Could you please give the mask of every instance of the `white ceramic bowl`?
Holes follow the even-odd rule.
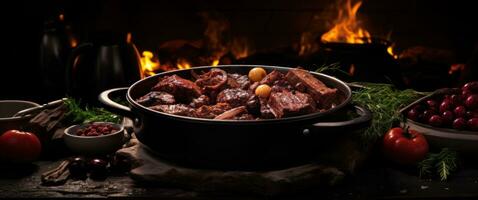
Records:
[[[407,119],[406,124],[409,128],[417,131],[423,134],[426,138],[429,144],[436,147],[445,147],[462,152],[470,153],[474,153],[478,152],[478,132],[468,131],[462,131],[454,129],[444,128],[439,128],[431,126],[430,125],[417,122]]]
[[[478,131],[470,131],[460,130],[449,128],[444,128],[434,127],[430,125],[422,123],[407,119],[405,125],[409,126],[411,130],[412,129],[422,133],[426,138],[428,142],[431,146],[443,148],[445,147],[450,148],[454,150],[466,153],[478,153]],[[426,101],[427,100],[439,96],[447,94],[453,94],[460,89],[454,88],[444,88],[436,91],[428,95],[421,98],[407,106],[400,111],[402,115],[406,116],[409,109],[410,109],[416,105]]]
[[[0,135],[2,134],[6,131],[12,129],[22,129],[20,128],[26,124],[32,117],[32,116],[13,117],[16,113],[22,110],[34,107],[38,107],[40,105],[39,104],[32,102],[28,101],[16,100],[0,100]]]
[[[74,152],[84,155],[99,155],[113,153],[122,147],[124,143],[125,135],[124,127],[122,125],[108,122],[94,122],[94,124],[109,124],[118,129],[118,131],[107,135],[93,136],[80,136],[76,135],[77,131],[82,128],[86,127],[89,124],[78,125],[74,125],[67,128],[64,132],[64,141],[67,147]]]

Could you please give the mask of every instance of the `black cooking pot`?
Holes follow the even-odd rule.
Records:
[[[105,91],[99,95],[99,99],[108,109],[114,112],[134,119],[134,130],[139,141],[160,157],[170,161],[189,166],[205,168],[234,169],[258,169],[282,167],[310,161],[319,151],[318,147],[327,143],[326,138],[331,135],[349,132],[368,126],[371,119],[371,113],[367,109],[356,106],[351,106],[359,116],[351,120],[336,122],[326,122],[339,113],[344,113],[351,99],[351,90],[346,83],[328,75],[314,72],[309,72],[330,87],[338,89],[344,96],[343,101],[335,107],[327,111],[280,119],[247,120],[245,121],[204,119],[173,115],[152,110],[139,104],[135,100],[148,93],[157,82],[159,77],[175,74],[187,79],[192,79],[191,70],[198,72],[210,70],[211,66],[191,69],[165,72],[139,81],[128,88],[118,88]],[[250,69],[258,66],[250,65],[216,66],[230,73],[247,74]],[[127,90],[128,107],[121,105],[111,100],[116,95]],[[271,66],[260,66],[270,73],[273,69],[286,72],[291,68]]]

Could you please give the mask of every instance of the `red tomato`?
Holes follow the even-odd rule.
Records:
[[[41,145],[40,141],[37,136],[31,133],[15,130],[10,130],[3,133],[0,137],[0,159],[9,162],[20,163],[24,163],[33,161],[37,159],[40,155],[41,151]]]
[[[400,164],[409,165],[415,164],[419,161],[423,160],[427,154],[429,146],[424,136],[416,131],[412,130],[405,130],[399,127],[393,128],[386,133],[383,140],[383,149],[386,156],[393,161]]]

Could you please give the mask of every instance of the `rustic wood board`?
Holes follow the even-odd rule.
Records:
[[[8,166],[4,165],[0,167],[1,172],[0,175],[0,198],[18,198],[35,197],[39,198],[66,197],[86,197],[129,196],[142,192],[140,188],[135,188],[134,183],[130,178],[124,177],[109,177],[103,181],[94,181],[89,179],[85,180],[68,180],[64,185],[56,186],[47,186],[41,185],[41,174],[58,166],[62,161],[41,161],[31,165],[17,166]]]
[[[140,183],[147,184],[156,184],[181,188],[204,193],[215,192],[253,194],[269,196],[295,193],[318,187],[327,187],[339,184],[344,178],[346,174],[352,172],[363,157],[358,151],[350,151],[350,145],[342,145],[344,153],[339,148],[335,153],[346,155],[341,157],[340,162],[335,162],[331,160],[326,164],[310,164],[279,170],[263,172],[237,171],[226,171],[197,169],[193,169],[180,166],[160,160],[147,149],[140,144],[136,144],[127,148],[122,149],[117,152],[118,155],[126,157],[132,160],[134,164],[130,174],[131,178]],[[325,153],[330,157],[329,153]]]

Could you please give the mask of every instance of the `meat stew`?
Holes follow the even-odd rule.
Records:
[[[229,73],[219,68],[214,68],[200,74],[193,73],[191,80],[185,79],[177,75],[165,76],[160,78],[156,85],[151,88],[150,92],[137,99],[136,102],[153,110],[170,114],[199,118],[222,120],[247,120],[276,119],[302,115],[318,112],[322,112],[334,107],[342,102],[345,97],[335,88],[330,88],[307,71],[299,68],[291,68],[285,73],[274,69],[268,73],[259,81],[254,82],[246,75],[234,73]],[[267,87],[267,91],[257,91]]]

